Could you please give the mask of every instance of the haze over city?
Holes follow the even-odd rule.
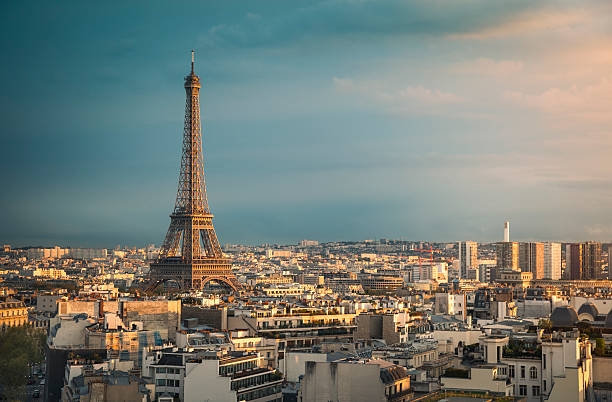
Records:
[[[33,2],[28,8],[16,3],[4,4],[0,19],[3,86],[0,168],[6,173],[0,205],[0,239],[16,246],[57,244],[108,248],[118,244],[161,244],[174,200],[180,156],[184,94],[177,82],[185,75],[191,49],[196,49],[198,73],[203,81],[201,96],[206,175],[210,204],[222,243],[290,243],[307,237],[323,241],[377,238],[500,241],[502,221],[512,220],[514,240],[605,240],[612,239],[610,139],[611,6],[607,1],[463,2],[421,1],[409,2],[325,1],[298,5],[293,2],[186,2],[179,5],[160,2],[130,2],[113,11],[101,4]]]

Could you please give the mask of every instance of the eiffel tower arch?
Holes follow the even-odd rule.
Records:
[[[158,282],[176,281],[183,289],[200,289],[208,282],[215,281],[235,291],[241,289],[241,285],[231,270],[231,261],[224,257],[212,222],[213,217],[208,205],[204,174],[199,99],[200,79],[194,72],[194,52],[192,51],[191,73],[185,79],[186,102],[184,128],[182,143],[182,152],[177,195],[174,210],[170,216],[171,222],[157,260],[151,264],[151,280]]]

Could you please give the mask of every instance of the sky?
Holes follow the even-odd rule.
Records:
[[[501,241],[504,220],[510,220],[512,240],[612,240],[612,4],[608,1],[519,1],[461,0],[383,1],[349,0],[345,1],[255,1],[3,2],[0,8],[0,86],[0,242],[16,246],[57,245],[80,247],[161,244],[176,197],[185,98],[183,78],[188,73],[191,49],[196,50],[196,70],[203,82],[200,98],[208,198],[221,243],[293,243],[305,238],[326,241],[386,238],[440,241]]]

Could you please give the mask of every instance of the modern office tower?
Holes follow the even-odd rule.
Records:
[[[602,273],[601,242],[587,242],[585,243],[575,243],[566,245],[566,270],[569,274],[569,279],[574,280],[594,280],[601,279]]]
[[[612,280],[612,266],[611,262],[612,258],[612,245],[608,245],[608,280]]]
[[[544,243],[544,278],[547,279],[559,280],[561,277],[561,243]]]
[[[602,265],[601,250],[602,246],[600,242],[588,242],[584,243],[583,250],[583,279],[590,280],[594,280],[601,279],[602,275]]]
[[[533,275],[533,279],[544,279],[544,243],[532,242],[526,242],[524,243],[519,243],[519,258],[518,265],[522,272],[531,272]]]
[[[518,270],[519,268],[518,259],[519,261],[519,246],[518,242],[502,242],[496,244],[497,269],[507,269]]]
[[[471,270],[478,270],[477,249],[477,242],[469,241],[464,242],[459,242],[458,245],[459,255],[458,257],[459,261],[460,275],[462,279],[468,279],[470,269]]]
[[[211,280],[237,291],[241,286],[231,269],[231,261],[224,257],[212,221],[213,216],[208,205],[204,173],[199,99],[200,79],[194,72],[194,60],[192,51],[191,73],[185,79],[186,103],[184,125],[182,154],[177,195],[174,209],[171,215],[171,222],[157,260],[151,264],[151,277],[156,284],[167,281],[176,281],[181,288],[191,288],[200,289]]]
[[[579,243],[566,244],[566,278],[572,280],[582,280],[583,256],[583,245]]]
[[[509,230],[509,225],[510,225],[509,221],[506,221],[504,224],[504,242],[508,242],[510,241]]]

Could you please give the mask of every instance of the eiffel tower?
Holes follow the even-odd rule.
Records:
[[[171,222],[158,258],[151,266],[151,276],[156,284],[167,281],[175,281],[184,289],[201,289],[208,281],[214,281],[237,291],[242,287],[232,272],[230,259],[224,258],[212,221],[213,216],[208,205],[204,175],[199,101],[200,79],[194,72],[194,52],[192,51],[191,73],[185,77],[186,102],[181,162],[177,195],[174,210],[170,216]]]

